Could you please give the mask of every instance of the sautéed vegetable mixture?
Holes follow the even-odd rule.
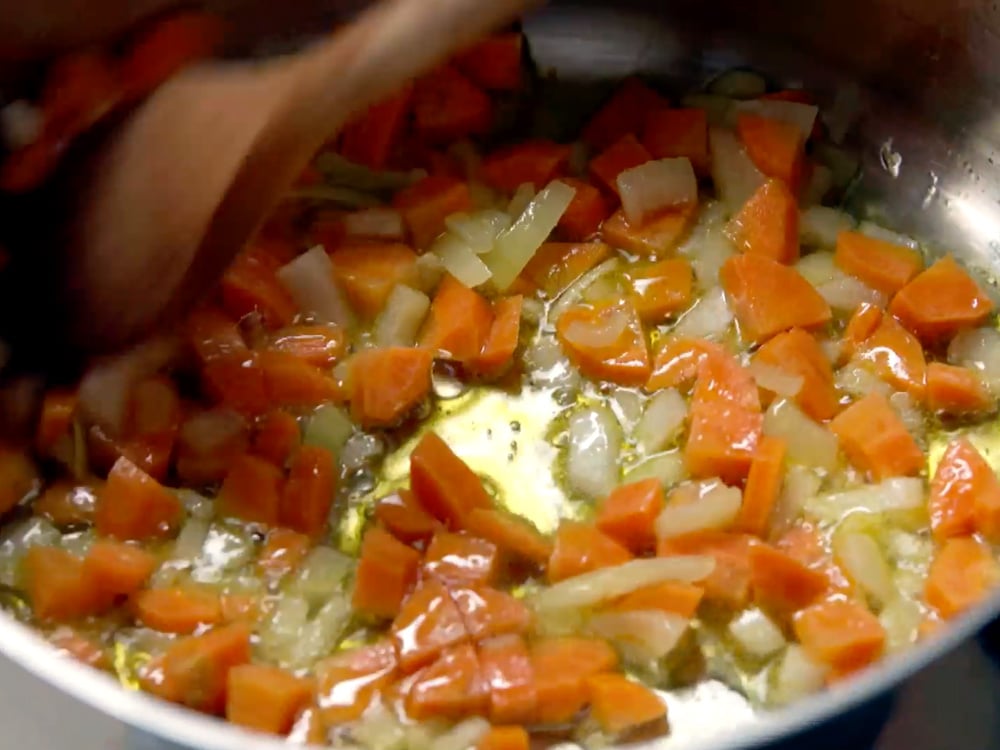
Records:
[[[155,696],[295,741],[371,748],[526,749],[530,737],[598,743],[671,732],[663,694],[706,678],[721,679],[762,707],[784,704],[837,682],[927,637],[983,599],[1000,578],[1000,484],[989,462],[1000,383],[1000,339],[986,287],[950,256],[927,258],[915,242],[835,209],[854,171],[805,91],[770,91],[756,75],[736,71],[676,104],[637,78],[623,82],[567,144],[530,136],[512,124],[531,83],[522,36],[511,31],[489,38],[357,118],[326,148],[209,298],[179,329],[90,368],[77,387],[47,390],[32,446],[0,450],[0,580],[4,605],[64,652]],[[7,159],[5,189],[26,189],[46,174],[45,143],[76,134],[111,108],[76,65],[76,101],[42,98],[41,126]],[[177,66],[208,48],[198,16],[168,20]],[[158,82],[165,70],[145,70],[141,50],[101,81]]]

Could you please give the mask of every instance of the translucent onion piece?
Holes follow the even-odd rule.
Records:
[[[490,728],[490,724],[482,718],[469,718],[460,722],[446,732],[437,737],[431,746],[431,750],[468,750],[475,747]]]
[[[770,528],[777,533],[785,530],[801,517],[807,501],[816,496],[822,484],[822,480],[815,470],[801,465],[790,465],[786,472],[779,497],[770,519]]]
[[[795,265],[796,271],[812,285],[816,287],[843,276],[843,272],[835,265],[833,252],[823,251],[816,251],[803,256]]]
[[[549,325],[553,325],[568,308],[578,303],[582,298],[585,291],[603,277],[617,270],[620,262],[617,258],[612,258],[596,266],[580,276],[561,293],[551,307],[548,314]]]
[[[638,443],[647,454],[658,452],[668,447],[677,439],[687,417],[688,409],[684,399],[676,389],[671,388],[660,391],[649,401],[634,433]]]
[[[781,661],[777,667],[774,684],[769,694],[770,701],[776,704],[788,704],[818,691],[824,686],[829,668],[815,661],[797,643],[788,646]]]
[[[802,389],[805,379],[800,375],[789,372],[780,367],[768,364],[758,360],[754,360],[749,367],[750,372],[758,386],[785,398],[794,398]]]
[[[448,217],[445,223],[449,231],[459,238],[475,253],[479,255],[489,252],[493,249],[494,243],[499,234],[509,228],[511,224],[510,214],[494,209],[487,209],[470,215],[466,214],[456,214]]]
[[[348,236],[385,239],[402,239],[405,235],[405,225],[401,214],[394,209],[379,207],[357,211],[347,214],[343,219],[343,225],[345,232]]]
[[[753,99],[755,100],[735,102],[734,106],[737,112],[745,112],[780,121],[793,125],[797,128],[804,139],[808,139],[812,133],[814,124],[819,111],[818,107],[798,102],[763,99]]]
[[[698,531],[721,530],[730,527],[734,522],[740,510],[742,499],[740,489],[719,484],[701,497],[688,503],[676,503],[667,505],[656,519],[655,526],[656,536],[661,539],[674,537]]]
[[[844,274],[815,288],[833,310],[844,313],[852,312],[860,305],[865,303],[884,308],[888,300],[884,294],[869,287],[856,278]]]
[[[758,170],[733,132],[719,127],[711,127],[709,133],[709,140],[711,159],[712,177],[720,199],[724,202],[731,214],[735,214],[765,180],[764,175]]]
[[[449,232],[440,236],[432,245],[431,252],[439,258],[444,268],[461,283],[471,288],[477,287],[490,279],[492,275],[490,270],[475,252],[458,236]]]
[[[322,321],[334,323],[351,328],[356,320],[344,294],[333,278],[332,264],[322,246],[316,246],[279,269],[277,273],[279,280],[286,288],[302,312],[312,314]]]
[[[419,290],[425,293],[431,293],[438,285],[444,273],[444,267],[439,257],[431,253],[425,253],[418,257],[416,264]]]
[[[183,526],[174,542],[171,557],[173,561],[186,563],[188,567],[193,567],[197,559],[201,554],[207,540],[211,525],[207,520],[196,518],[191,518]]]
[[[746,654],[759,659],[767,658],[781,649],[787,644],[781,630],[768,616],[758,609],[753,608],[746,610],[730,622],[728,629],[729,633]]]
[[[640,664],[647,664],[661,659],[669,654],[677,645],[689,626],[689,621],[681,616],[658,610],[640,610],[625,612],[609,612],[597,614],[589,618],[588,631],[601,638],[611,641],[629,662]]]
[[[536,194],[532,183],[522,183],[516,190],[507,205],[506,211],[510,217],[520,217],[535,196]]]
[[[560,582],[542,590],[532,597],[531,601],[536,610],[586,609],[622,596],[640,588],[667,581],[691,582],[703,580],[715,569],[715,559],[709,556],[674,556],[668,557],[632,560],[617,566],[589,572]]]
[[[909,477],[889,478],[880,483],[836,493],[821,495],[807,502],[806,509],[808,513],[823,521],[837,522],[853,511],[865,511],[871,513],[896,512],[907,512],[924,509],[925,490],[922,479]]]
[[[552,336],[542,334],[534,345],[528,348],[525,354],[525,365],[532,383],[537,386],[568,387],[577,387],[580,382],[580,373],[566,358],[558,341]]]
[[[357,740],[366,748],[370,750],[403,750],[407,745],[407,737],[405,728],[391,711],[382,703],[378,701],[371,706],[353,726],[351,732],[353,738]]]
[[[851,363],[840,369],[835,375],[835,384],[838,388],[853,396],[862,397],[874,392],[882,394],[888,398],[892,392],[891,386],[860,364]]]
[[[301,630],[289,649],[283,664],[294,669],[304,669],[312,666],[316,660],[329,654],[340,639],[353,614],[350,602],[346,597],[336,596],[324,604],[315,615]]]
[[[888,602],[893,595],[895,589],[890,568],[878,544],[872,536],[866,533],[850,531],[842,531],[838,528],[832,539],[832,546],[838,562],[849,578],[863,589],[867,595],[873,599],[875,604],[880,606]]]
[[[652,478],[658,479],[666,489],[688,479],[687,467],[679,450],[672,451],[651,456],[637,464],[626,472],[624,479],[625,484]]]
[[[613,413],[606,406],[580,408],[571,414],[568,425],[569,441],[567,456],[567,481],[574,492],[592,499],[604,498],[618,483],[619,473],[619,458],[622,442],[621,428]]]
[[[308,420],[304,433],[303,440],[305,444],[324,448],[329,451],[335,456],[339,456],[342,449],[354,431],[354,424],[343,410],[339,407],[331,405],[325,405],[318,408]]]
[[[766,80],[759,74],[752,71],[740,69],[733,69],[722,73],[710,82],[708,90],[711,94],[736,99],[750,99],[766,94],[767,86]]]
[[[617,343],[629,324],[629,316],[626,311],[619,307],[613,307],[602,310],[599,324],[593,325],[574,320],[565,330],[564,335],[566,339],[583,348],[602,348],[611,347]]]
[[[732,323],[734,316],[727,303],[724,292],[721,287],[714,287],[706,292],[680,319],[672,330],[673,335],[685,337],[716,339],[724,336]]]
[[[886,649],[890,654],[907,649],[915,643],[917,639],[920,625],[923,619],[923,613],[918,603],[907,596],[897,595],[890,599],[880,612],[879,619],[886,631]]]
[[[304,598],[314,607],[332,596],[343,592],[346,580],[354,565],[353,559],[328,546],[318,546],[310,551],[295,578],[289,585],[289,590]]]
[[[626,217],[630,223],[640,224],[650,215],[668,208],[697,202],[698,192],[697,178],[688,158],[672,158],[668,159],[653,160],[621,172],[616,179],[618,190]]]
[[[901,245],[915,249],[919,249],[919,243],[911,237],[895,232],[875,223],[871,221],[866,220],[861,222],[858,227],[858,231],[867,236],[894,244]]]
[[[964,366],[978,372],[987,386],[994,395],[1000,394],[1000,332],[991,328],[979,328],[958,333],[952,340],[948,348],[948,359],[951,363]]]
[[[373,333],[375,344],[380,347],[412,346],[416,340],[417,335],[430,306],[430,300],[428,296],[403,284],[398,284],[393,289],[376,321]]]
[[[790,462],[823,469],[830,471],[836,468],[838,464],[839,443],[836,437],[827,427],[812,420],[806,415],[791,401],[780,400],[773,403],[765,413],[763,430],[765,434],[784,439],[787,444],[787,460]]]
[[[854,219],[847,213],[834,208],[818,205],[809,207],[801,213],[799,227],[800,239],[803,245],[829,249],[835,248],[837,236],[840,232],[853,229],[855,224]]]

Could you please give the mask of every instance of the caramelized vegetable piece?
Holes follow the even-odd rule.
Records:
[[[764,256],[744,254],[729,258],[720,269],[720,279],[731,307],[738,321],[743,339],[749,343],[762,343],[776,334],[795,327],[810,329],[826,324],[832,317],[830,307],[814,288],[796,270]]]
[[[471,533],[493,543],[502,554],[541,565],[547,561],[552,551],[552,542],[527,521],[519,517],[504,511],[484,508],[477,508],[470,511],[464,518],[465,528]]]
[[[704,339],[677,337],[670,337],[663,340],[655,354],[650,377],[645,386],[646,391],[651,392],[664,388],[676,388],[685,390],[695,381],[701,361],[710,354],[725,356],[725,350],[719,345]]]
[[[279,467],[284,466],[301,441],[301,432],[298,422],[294,416],[283,410],[274,410],[265,415],[258,421],[253,439],[252,453]]]
[[[526,634],[531,624],[531,612],[522,601],[505,592],[486,587],[476,589],[466,588],[455,588],[450,593],[461,615],[466,629],[472,639],[477,641],[487,638],[510,634]]]
[[[444,65],[416,80],[413,101],[413,117],[415,130],[425,140],[432,143],[445,143],[476,135],[482,135],[488,132],[492,124],[493,114],[493,104],[489,97],[460,72],[450,65]]]
[[[893,295],[901,289],[922,270],[923,264],[920,252],[905,246],[898,245],[851,231],[841,231],[836,238],[835,262],[845,272],[857,278],[870,287],[888,295]]]
[[[809,655],[818,661],[828,665],[841,674],[861,669],[877,659],[883,651],[886,635],[885,630],[877,618],[859,603],[843,600],[831,600],[814,604],[796,615],[793,622],[795,634]]]
[[[600,674],[589,677],[586,682],[591,714],[603,731],[611,735],[624,733],[666,718],[667,712],[666,704],[662,700],[653,690],[620,674]]]
[[[696,585],[670,581],[661,583],[641,588],[618,599],[607,607],[607,611],[616,611],[621,612],[659,610],[671,614],[676,614],[688,619],[694,616],[705,593],[703,588]]]
[[[727,532],[713,532],[693,533],[660,541],[657,550],[658,556],[686,555],[708,555],[714,558],[715,566],[710,576],[700,583],[704,588],[704,600],[715,602],[727,607],[738,609],[746,605],[750,597],[751,572],[750,567],[750,551],[759,541],[750,535]]]
[[[228,673],[226,696],[226,719],[233,723],[260,731],[281,735],[288,734],[300,712],[312,702],[313,682],[276,667],[252,664],[234,666]]]
[[[417,579],[421,556],[417,551],[401,543],[379,527],[372,527],[367,530],[362,542],[352,598],[352,607],[360,613],[381,618],[391,618],[397,615],[404,600]]]
[[[790,555],[770,545],[759,544],[751,547],[749,554],[751,583],[755,599],[764,607],[782,613],[790,613],[808,606],[824,594],[828,587],[828,580],[824,574],[803,564]]]
[[[595,524],[600,531],[614,539],[634,553],[640,553],[655,546],[654,524],[665,503],[662,484],[659,479],[653,478],[618,487],[604,500],[597,512]]]
[[[419,280],[416,262],[418,257],[408,246],[398,243],[361,242],[334,248],[330,254],[334,278],[345,293],[353,309],[365,318],[371,320],[382,310],[393,288],[398,284],[415,286]]]
[[[540,190],[562,173],[569,157],[571,147],[545,140],[530,140],[505,147],[484,158],[480,167],[479,176],[486,184],[502,192],[513,194],[521,184],[530,184],[535,191]]]
[[[453,177],[442,175],[434,175],[424,178],[396,194],[393,200],[393,206],[400,211],[409,230],[414,245],[419,251],[428,248],[433,240],[445,229],[445,219],[455,213],[472,211],[473,205],[467,183]]]
[[[799,328],[793,328],[789,331],[779,334],[762,345],[754,356],[754,360],[781,369],[790,374],[802,377],[804,383],[794,399],[804,412],[817,421],[824,421],[834,416],[839,409],[839,396],[834,385],[834,377],[830,362],[814,336]]]
[[[798,201],[786,184],[779,180],[769,180],[759,187],[733,219],[731,230],[736,246],[743,252],[763,256],[784,264],[794,263],[799,258],[799,216]]]
[[[468,363],[468,368],[475,373],[489,377],[501,374],[512,365],[514,356],[519,340],[523,298],[519,295],[497,299],[493,304],[493,321],[479,354]]]
[[[587,678],[594,675],[614,671],[618,664],[617,656],[609,644],[602,640],[578,637],[561,637],[537,640],[531,646],[531,659],[536,681],[537,706],[534,724],[545,725],[561,725],[571,721],[588,702]]]
[[[547,567],[549,581],[553,583],[601,568],[619,565],[633,558],[628,549],[595,527],[578,521],[563,520],[556,534],[554,548]]]
[[[490,91],[517,91],[522,83],[522,61],[523,39],[521,32],[496,34],[481,40],[454,57],[455,65],[476,84]]]
[[[493,322],[493,312],[489,302],[475,291],[467,287],[447,273],[439,285],[420,336],[420,346],[431,350],[441,357],[462,363],[473,361],[479,356],[489,336]]]
[[[147,627],[165,633],[188,634],[192,633],[201,626],[219,624],[223,619],[221,606],[218,595],[202,589],[191,589],[170,588],[166,589],[149,589],[138,593],[132,602],[137,620]]]
[[[272,256],[251,246],[240,254],[227,269],[221,280],[221,291],[223,306],[232,318],[239,319],[251,313],[257,313],[264,326],[273,330],[292,323],[298,308],[289,293],[278,279],[276,272],[281,264]]]
[[[66,622],[80,619],[97,613],[106,606],[107,601],[93,579],[88,575],[81,559],[63,550],[51,547],[33,546],[24,554],[23,567],[27,591],[35,617],[41,621]]]
[[[225,517],[231,517],[272,526],[280,522],[281,498],[283,479],[282,472],[271,463],[252,455],[243,455],[234,461],[221,487],[216,503],[218,513]]]
[[[410,688],[405,705],[408,716],[418,720],[436,719],[459,719],[471,715],[478,715],[487,712],[490,698],[489,686],[485,680],[475,648],[466,643],[443,650],[435,662],[420,672]]]
[[[58,481],[48,486],[31,507],[34,514],[46,518],[55,525],[62,528],[79,525],[91,525],[94,521],[96,494],[92,488],[65,481]]]
[[[796,191],[801,183],[804,159],[804,142],[798,127],[789,123],[749,113],[740,113],[737,118],[736,131],[750,158],[761,172],[768,176],[784,182],[792,191]]]
[[[989,464],[967,438],[962,437],[953,440],[949,443],[932,478],[928,503],[931,528],[936,540],[941,542],[951,537],[968,535],[977,530],[992,540],[1000,537],[1000,482]]]
[[[623,82],[616,91],[588,123],[581,136],[582,140],[594,149],[604,149],[628,134],[638,134],[650,111],[667,108],[667,102],[639,79],[632,77]]]
[[[557,336],[568,357],[587,377],[628,385],[641,385],[649,379],[650,363],[646,342],[634,304],[627,300],[590,306],[575,306],[563,313],[556,323]]]
[[[668,317],[684,310],[691,304],[694,278],[691,265],[686,259],[676,258],[662,261],[632,270],[628,274],[635,296],[635,304],[640,317],[644,322],[657,323],[664,321]]]
[[[151,553],[139,547],[109,539],[98,539],[91,546],[84,560],[84,571],[92,583],[109,601],[118,596],[129,596],[141,589],[158,565],[156,557]]]
[[[592,176],[606,187],[610,192],[618,194],[617,176],[622,172],[650,161],[653,157],[632,134],[627,134],[604,150],[590,161],[589,169]]]
[[[874,332],[859,348],[858,357],[871,363],[876,374],[895,388],[905,391],[920,401],[925,396],[926,380],[926,363],[923,348],[918,340],[889,315],[882,317],[881,322]]]
[[[469,636],[461,614],[445,587],[433,579],[427,579],[422,582],[405,601],[398,615],[393,622],[391,632],[398,652],[400,668],[407,674],[435,660],[443,650],[467,641]]]
[[[937,362],[928,363],[926,374],[926,399],[928,408],[934,412],[956,415],[969,415],[982,414],[993,410],[996,404],[977,372],[968,368],[949,365]]]
[[[994,587],[1000,584],[1000,567],[989,548],[971,537],[947,539],[938,551],[929,569],[925,590],[925,597],[929,605],[935,608],[940,616],[946,619],[955,618],[972,608],[985,599]]]
[[[339,653],[318,663],[315,669],[317,681],[317,704],[324,723],[330,727],[359,718],[383,689],[391,683],[397,674],[397,663],[396,648],[391,640],[385,639],[373,644]]]
[[[457,534],[445,531],[437,531],[426,551],[424,562],[424,570],[449,588],[456,586],[478,586],[492,583],[497,574],[497,550],[495,545],[483,539],[463,534]]]
[[[526,729],[521,726],[493,726],[479,742],[475,750],[529,750],[530,742],[530,737]]]
[[[951,255],[946,255],[913,279],[895,295],[890,305],[890,312],[898,318],[903,325],[925,343],[932,343],[947,339],[959,331],[977,326],[984,322],[995,306],[973,278],[957,264]]]
[[[540,289],[552,298],[583,274],[609,257],[611,252],[610,247],[602,242],[567,243],[557,242],[547,242],[542,245],[523,270],[521,278],[527,280],[534,287]]]
[[[534,672],[528,650],[522,637],[518,635],[506,635],[482,641],[478,646],[478,654],[483,678],[490,690],[489,719],[495,724],[530,722],[536,713],[537,697]]]
[[[431,386],[431,371],[434,353],[427,349],[399,347],[388,347],[365,350],[354,355],[350,362],[351,367],[350,402],[352,418],[363,428],[384,427],[395,425],[405,418],[428,397]]]
[[[301,324],[287,327],[278,331],[271,337],[268,345],[270,349],[292,355],[315,367],[328,368],[341,359],[347,350],[348,340],[343,329],[333,324],[319,324],[311,325]]]
[[[380,170],[386,168],[406,126],[411,106],[413,91],[412,85],[406,85],[401,90],[369,107],[362,113],[346,124],[341,133],[340,142],[340,152],[347,159],[375,170]]]
[[[276,406],[293,407],[314,407],[326,402],[341,400],[342,392],[336,381],[322,370],[295,356],[281,351],[266,350],[257,354],[256,362],[261,371],[268,403],[271,408]]]
[[[303,446],[296,453],[290,466],[288,478],[284,485],[281,496],[279,518],[282,525],[315,539],[321,535],[327,523],[336,487],[336,466],[332,454],[324,448],[313,446]]]
[[[376,520],[398,539],[407,544],[419,541],[424,542],[428,541],[440,527],[439,522],[422,509],[409,489],[401,489],[396,493],[382,498],[376,503],[374,511]]]
[[[167,537],[180,521],[182,510],[180,502],[175,495],[124,457],[119,459],[112,468],[107,480],[98,492],[95,516],[95,528],[99,534],[113,537],[123,540],[145,540]]]
[[[564,239],[575,242],[585,241],[591,238],[597,233],[605,219],[612,213],[613,208],[609,201],[597,187],[581,179],[561,177],[561,181],[575,190],[573,199],[560,219],[558,225],[558,232]]]
[[[783,439],[770,436],[763,436],[758,443],[752,460],[743,494],[743,500],[737,522],[738,528],[754,535],[763,536],[768,527],[773,508],[777,502],[781,490],[784,471],[784,461],[787,445]]]
[[[279,579],[298,569],[308,554],[312,545],[310,538],[306,535],[287,528],[278,527],[269,530],[263,547],[257,561],[257,567],[264,574],[270,577]]]
[[[872,393],[851,405],[831,421],[830,428],[838,437],[843,451],[854,465],[867,473],[876,481],[895,476],[908,476],[917,474],[924,466],[925,460],[922,452],[884,396],[877,393]]]
[[[695,203],[665,210],[645,220],[640,226],[630,224],[625,217],[624,211],[620,209],[614,213],[602,223],[600,233],[601,239],[610,245],[643,256],[662,256],[675,249],[686,235],[696,213],[697,208]]]
[[[456,530],[464,527],[463,519],[468,512],[477,508],[490,509],[492,502],[484,487],[481,479],[433,432],[427,432],[410,455],[410,474],[412,490],[421,506],[451,529]]]
[[[688,158],[699,175],[707,175],[709,170],[708,127],[707,113],[702,109],[693,108],[681,109],[668,109],[658,108],[649,112],[644,121],[642,132],[642,143],[655,159],[684,157]]]

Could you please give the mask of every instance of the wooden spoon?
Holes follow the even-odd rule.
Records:
[[[71,341],[91,352],[120,346],[173,318],[209,287],[329,136],[349,118],[488,31],[517,17],[531,0],[385,0],[328,39],[296,55],[266,62],[214,63],[186,70],[163,86],[117,127],[86,166],[72,215],[66,261],[71,282],[66,301]]]

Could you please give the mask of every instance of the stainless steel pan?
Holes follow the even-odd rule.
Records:
[[[538,68],[558,81],[548,85],[569,120],[587,109],[616,80],[634,72],[663,79],[681,91],[735,65],[749,65],[780,82],[802,84],[832,104],[852,100],[857,116],[852,135],[861,146],[866,173],[862,193],[867,208],[893,227],[917,236],[934,248],[951,251],[974,267],[1000,274],[1000,169],[995,164],[1000,137],[1000,51],[1000,10],[988,0],[841,0],[834,2],[791,0],[700,0],[587,2],[555,2],[527,20],[525,27]],[[967,639],[1000,613],[999,595],[936,638],[842,686],[776,712],[751,716],[741,699],[726,691],[698,690],[671,704],[674,733],[655,747],[714,750],[760,747],[794,735],[872,701]],[[278,750],[283,744],[120,688],[111,678],[56,656],[38,637],[11,619],[0,615],[0,654],[24,669],[8,679],[39,680],[164,742],[195,750]],[[236,19],[243,47],[282,47],[311,30],[325,29],[344,3],[316,0],[279,4],[259,0],[215,0],[213,4]],[[2,685],[3,692],[16,697],[17,685]]]

